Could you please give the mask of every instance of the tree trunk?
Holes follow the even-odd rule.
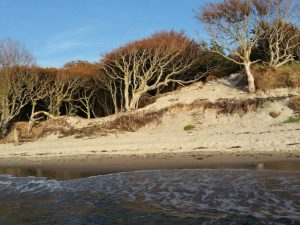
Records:
[[[138,108],[138,104],[140,99],[142,95],[142,93],[135,93],[130,102],[130,109],[136,109]]]
[[[88,102],[87,104],[87,119],[91,119],[91,112],[90,107]]]
[[[255,87],[254,78],[251,72],[250,63],[246,63],[245,65],[245,69],[247,77],[248,85],[248,89],[250,93],[254,93],[255,91]]]
[[[129,93],[129,81],[127,80],[125,80],[124,89],[125,106],[126,111],[127,110],[130,110]]]
[[[35,112],[36,103],[34,100],[32,103],[32,109],[30,119],[32,119],[32,115],[33,116]]]
[[[7,122],[4,122],[0,123],[0,139],[4,138],[6,135],[8,131],[8,123]]]
[[[60,108],[59,106],[56,110],[55,116],[60,116]]]
[[[114,112],[115,114],[119,112],[119,110],[117,100],[117,93],[116,92],[112,95],[112,99],[114,107]]]
[[[29,134],[36,123],[38,123],[36,122],[39,120],[34,118],[41,114],[45,115],[49,118],[53,119],[56,117],[54,116],[50,113],[45,111],[40,111],[33,113],[31,116],[30,121],[29,119],[27,131]]]
[[[14,144],[15,146],[19,146],[20,145],[19,136],[19,130],[18,129],[14,129],[13,134]]]

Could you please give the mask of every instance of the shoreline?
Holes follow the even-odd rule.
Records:
[[[220,154],[220,152],[212,151],[196,152],[191,152],[179,153],[136,155],[112,155],[108,154],[104,155],[79,155],[56,157],[43,157],[38,160],[31,158],[24,159],[8,158],[4,159],[0,157],[0,174],[9,174],[15,176],[35,176],[60,179],[64,180],[98,175],[103,175],[115,173],[148,170],[173,169],[240,169],[269,170],[300,171],[300,152],[296,153],[278,152],[262,152],[256,151],[250,154],[246,151],[237,153],[233,151]]]
[[[249,94],[233,87],[229,80],[223,80],[205,84],[197,83],[160,97],[154,103],[136,111],[136,117],[122,117],[124,114],[88,120],[77,117],[62,117],[59,121],[49,120],[36,126],[33,134],[46,133],[45,137],[32,142],[21,142],[20,146],[15,146],[11,143],[0,144],[0,168],[14,167],[51,169],[96,172],[104,174],[115,172],[151,169],[186,168],[247,168],[264,167],[264,162],[300,162],[300,127],[298,122],[287,123],[288,118],[295,116],[295,112],[288,107],[290,99],[285,99],[292,94],[299,95],[299,89],[277,89],[264,93]],[[237,113],[221,113],[216,109],[206,108],[201,105],[193,104],[197,101],[207,100],[213,102],[224,98],[225,95],[227,100],[226,107],[231,109],[236,107]],[[258,97],[285,97],[283,99],[272,102],[267,102],[259,107],[255,105],[233,105],[229,103],[237,99],[251,99]],[[87,134],[76,134],[64,136],[60,129],[67,127],[71,130],[88,129]],[[148,120],[133,132],[125,131],[117,127],[125,125],[130,127],[142,120]],[[148,113],[153,113],[165,109],[158,119],[153,121],[143,114]],[[105,133],[105,124],[110,121],[118,121],[111,133]],[[93,128],[98,131],[93,135]],[[47,129],[53,131],[47,134]]]

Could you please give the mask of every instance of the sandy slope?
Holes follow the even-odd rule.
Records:
[[[55,134],[45,139],[16,146],[12,144],[0,144],[0,164],[8,160],[12,162],[23,161],[41,161],[69,157],[68,159],[89,156],[95,158],[118,156],[149,157],[153,154],[170,155],[182,154],[197,157],[210,154],[217,156],[221,154],[238,155],[254,155],[254,159],[259,159],[259,154],[282,154],[286,157],[297,159],[300,157],[300,123],[291,124],[283,123],[287,118],[293,114],[292,110],[287,107],[287,100],[283,100],[272,103],[256,112],[250,112],[242,116],[218,114],[213,110],[180,110],[167,113],[160,124],[150,124],[133,133],[128,132],[99,137],[77,139],[73,137],[58,138]],[[164,108],[180,103],[189,104],[198,99],[207,99],[212,102],[222,98],[230,98],[241,99],[276,96],[300,95],[300,90],[278,89],[263,93],[250,94],[234,87],[228,80],[220,80],[205,85],[198,83],[163,96],[153,104],[139,110],[141,112],[147,112]],[[69,123],[77,127],[82,127],[92,122],[78,118],[69,118]],[[93,120],[92,123],[102,123],[108,120],[112,120],[115,116]],[[268,114],[273,111],[281,113],[277,118],[273,118]],[[184,127],[189,124],[196,127],[190,131],[184,131]]]

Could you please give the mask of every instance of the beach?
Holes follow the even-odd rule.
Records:
[[[121,171],[166,168],[206,168],[222,166],[227,167],[254,165],[264,162],[279,161],[300,161],[300,123],[285,123],[286,119],[294,114],[287,104],[290,95],[297,95],[300,90],[286,89],[274,90],[268,93],[259,93],[250,95],[242,90],[231,88],[228,80],[215,81],[205,85],[198,83],[183,88],[173,93],[161,97],[154,103],[136,111],[140,115],[150,112],[156,112],[163,109],[169,109],[161,117],[159,121],[151,122],[133,132],[119,130],[100,135],[80,135],[62,136],[59,132],[53,133],[34,141],[22,142],[18,147],[11,143],[1,144],[0,167],[16,167],[20,166],[33,167],[64,168],[85,168],[112,171]],[[241,100],[250,98],[283,97],[279,100],[266,103],[263,107],[244,113],[236,113],[228,114],[220,113],[214,108],[203,109],[201,105],[195,106],[194,102],[205,99],[213,103],[225,96],[229,99]],[[110,117],[88,120],[75,117],[65,118],[66,123],[76,129],[103,124],[115,120],[118,114]],[[270,116],[270,112],[275,112],[279,115],[275,117]]]
[[[277,224],[291,224],[299,221],[300,124],[288,118],[294,118],[295,112],[288,106],[291,99],[300,94],[298,89],[277,89],[267,93],[249,94],[242,90],[232,87],[228,81],[223,80],[206,84],[197,83],[174,92],[160,96],[155,102],[143,108],[106,117],[88,120],[77,117],[61,117],[44,121],[34,126],[30,134],[26,133],[28,122],[15,123],[14,129],[20,130],[20,145],[15,145],[12,132],[0,146],[0,186],[1,196],[0,217],[4,224],[37,223],[49,224],[61,221],[66,224],[72,224],[76,221],[81,224],[150,224],[162,224],[164,220],[168,224],[200,224],[206,221],[221,224],[225,224],[232,220],[236,224],[248,223],[253,224],[273,222]],[[21,215],[16,217],[16,211]]]

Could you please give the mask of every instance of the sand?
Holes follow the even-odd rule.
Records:
[[[11,166],[38,166],[61,167],[65,166],[99,168],[114,168],[118,170],[151,168],[170,167],[194,167],[246,163],[250,164],[268,161],[285,161],[289,160],[300,161],[300,123],[284,123],[288,117],[293,116],[293,111],[287,106],[289,98],[271,103],[255,112],[250,112],[244,115],[232,114],[234,115],[219,114],[212,110],[187,109],[173,110],[164,115],[160,124],[150,124],[134,132],[121,132],[108,134],[107,136],[74,138],[75,136],[60,138],[58,134],[33,142],[22,143],[18,147],[10,143],[0,145],[0,167]],[[267,92],[261,92],[250,94],[238,88],[234,88],[234,83],[230,80],[223,79],[205,84],[197,83],[161,97],[154,103],[137,111],[142,112],[154,111],[173,106],[179,103],[184,104],[190,104],[196,100],[206,99],[212,102],[222,98],[237,99],[272,97],[279,97],[300,94],[300,89],[277,89]],[[93,123],[102,123],[108,120],[113,120],[117,115],[90,120],[76,118],[67,118],[69,124],[75,127],[83,127]],[[276,112],[280,115],[274,119],[269,112]],[[195,127],[189,131],[183,130],[188,125]]]

